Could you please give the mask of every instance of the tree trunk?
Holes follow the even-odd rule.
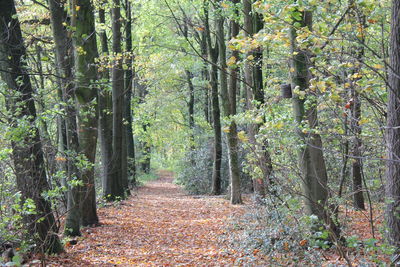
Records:
[[[316,95],[312,95],[308,90],[310,77],[309,69],[310,65],[307,51],[301,49],[297,47],[296,38],[297,36],[296,27],[293,25],[290,31],[292,60],[291,61],[291,70],[292,88],[298,88],[302,92],[306,92],[305,98],[298,95],[293,95],[293,106],[295,118],[298,125],[297,132],[302,141],[302,145],[298,152],[299,158],[299,164],[302,175],[302,187],[306,210],[308,214],[317,216],[321,223],[324,222],[330,226],[331,234],[338,236],[338,228],[332,221],[330,211],[327,207],[328,194],[327,183],[327,175],[322,146],[322,141],[319,134],[311,133],[304,133],[301,127],[303,120],[307,121],[308,125],[312,130],[318,126]],[[301,19],[299,20],[292,16],[293,24],[297,24],[301,27],[307,27],[312,31],[312,12],[308,11],[301,12],[299,11],[293,11],[300,13]],[[305,102],[307,97],[312,102],[305,107]]]
[[[122,150],[126,149],[124,134],[126,135],[125,129],[123,123],[123,119],[125,111],[124,106],[124,72],[122,68],[122,55],[120,58],[121,50],[121,25],[120,4],[120,0],[113,0],[114,7],[112,9],[112,23],[113,41],[112,43],[114,59],[112,73],[112,98],[113,124],[113,129],[112,144],[113,148],[112,159],[112,172],[110,184],[111,191],[106,193],[106,195],[109,200],[122,199],[125,197],[125,193],[127,182],[126,157],[123,156],[127,154]]]
[[[188,86],[189,95],[188,108],[188,113],[189,117],[188,119],[190,135],[190,142],[189,146],[192,153],[195,149],[194,142],[195,142],[194,137],[194,130],[195,125],[194,120],[194,104],[195,100],[194,87],[192,80],[193,78],[193,74],[188,70],[185,71],[186,75],[186,78]],[[192,159],[192,165],[196,164],[195,163],[193,157],[193,155],[191,155]]]
[[[351,82],[351,101],[353,102],[351,108],[351,115],[350,128],[353,135],[352,150],[352,168],[353,194],[353,199],[354,207],[357,209],[365,210],[365,204],[363,190],[363,184],[362,155],[361,150],[362,144],[361,133],[362,131],[360,123],[361,117],[361,101],[358,90],[360,90],[359,86],[356,84],[358,79]],[[359,63],[363,62],[365,51],[365,36],[366,18],[362,11],[357,10],[355,3],[354,5],[355,9],[354,11],[357,18],[357,25],[361,31],[356,34],[361,34],[361,38],[357,38],[359,43],[356,48],[356,58]],[[355,67],[353,74],[358,73],[361,67]]]
[[[237,67],[232,67],[230,71],[229,86],[229,90],[228,92],[227,75],[228,68],[226,61],[226,51],[224,27],[224,18],[220,15],[218,18],[217,38],[219,46],[220,77],[220,82],[222,106],[226,117],[232,116],[236,114],[236,99],[237,77]],[[236,123],[232,120],[229,124],[229,130],[227,134],[228,144],[229,171],[230,177],[230,200],[232,204],[242,204],[241,193],[240,174],[238,158],[238,151],[237,130]],[[233,38],[237,37],[239,30],[239,25],[233,20],[230,22],[231,26],[231,33]],[[238,57],[238,51],[235,51],[232,56]]]
[[[207,63],[206,60],[208,56],[207,53],[207,42],[206,35],[205,31],[202,31],[201,36],[201,43],[200,47],[201,49],[201,54],[204,60],[203,65],[201,72],[201,76],[203,81],[205,81],[209,82],[210,78],[209,79],[208,62]],[[209,108],[209,83],[206,83],[204,87],[204,117],[207,122],[210,123]]]
[[[259,108],[264,102],[262,66],[262,49],[260,48],[256,51],[249,51],[247,57],[254,56],[254,63],[246,59],[244,67],[246,102],[246,108],[249,110],[254,108],[252,103],[255,99],[257,103],[256,107]],[[253,186],[257,202],[262,203],[262,201],[265,197],[266,189],[266,182],[269,180],[272,167],[269,153],[267,150],[267,142],[260,145],[256,139],[259,129],[259,125],[255,124],[250,124],[248,127],[249,140],[252,147],[253,152],[256,159],[253,163],[261,167],[263,177],[253,177]],[[244,22],[244,27],[245,33],[248,38],[252,38],[253,34],[259,31],[263,25],[258,14],[252,11],[252,0],[243,0]]]
[[[241,187],[240,174],[239,161],[238,150],[239,152],[237,133],[237,127],[236,122],[232,119],[229,126],[229,131],[227,134],[228,139],[229,159],[230,166],[231,184],[231,204],[238,204],[242,203],[241,194]],[[230,116],[233,116],[237,114],[237,99],[238,73],[239,68],[235,65],[231,67],[229,79],[229,83],[228,92],[230,111]],[[232,38],[236,38],[239,33],[239,24],[235,20],[231,20],[230,25]],[[232,56],[235,60],[239,59],[239,51],[236,50],[232,52]],[[240,2],[237,0],[232,1],[235,5]],[[238,15],[237,9],[236,14]]]
[[[72,26],[76,29],[73,40],[75,51],[75,86],[74,95],[77,103],[78,119],[78,133],[80,154],[84,156],[87,163],[81,170],[83,185],[81,199],[81,207],[82,213],[81,224],[84,226],[95,225],[99,222],[96,210],[96,203],[94,175],[94,170],[97,136],[97,107],[96,103],[97,89],[92,82],[97,80],[97,70],[95,66],[95,60],[98,56],[95,29],[95,24],[93,10],[94,10],[90,0],[76,0],[73,7]]]
[[[112,97],[109,88],[108,89],[110,77],[108,67],[99,72],[103,85],[98,93],[99,117],[99,133],[101,149],[102,174],[103,194],[104,197],[111,193],[112,169],[112,108]],[[108,55],[109,53],[108,43],[107,36],[105,30],[100,32],[100,41],[103,55]],[[105,18],[105,13],[104,9],[99,9],[99,21],[102,25],[106,23]]]
[[[125,112],[127,143],[128,171],[129,177],[130,175],[132,185],[136,186],[136,178],[135,151],[133,135],[132,122],[132,115],[131,104],[133,85],[133,73],[134,71],[132,63],[134,59],[132,45],[132,23],[131,4],[129,0],[125,1],[126,22],[125,26],[126,38],[126,51],[129,55],[126,60],[127,62],[127,69],[125,72],[125,89],[126,93],[125,102]]]
[[[389,242],[397,248],[396,254],[399,254],[400,242],[400,157],[400,127],[399,129],[400,121],[400,37],[400,0],[392,0],[392,7],[390,46],[389,90],[388,101],[387,124],[387,131],[386,135],[387,141],[387,157],[386,186],[387,208],[386,213]],[[397,255],[395,263],[399,262],[399,256]]]
[[[216,195],[221,194],[221,174],[222,152],[221,128],[219,103],[218,94],[218,68],[217,64],[218,58],[218,43],[217,39],[214,48],[212,43],[208,12],[208,3],[204,3],[205,23],[205,29],[207,37],[207,42],[208,50],[211,62],[210,81],[211,91],[212,114],[214,137],[213,167],[212,179],[212,183],[211,194]]]
[[[76,111],[73,96],[74,87],[72,69],[74,63],[72,49],[72,40],[69,35],[66,28],[63,24],[67,19],[67,16],[64,5],[58,0],[50,0],[49,5],[55,48],[57,63],[61,77],[61,82],[62,100],[66,105],[65,110],[66,116],[64,121],[65,125],[66,151],[65,151],[67,166],[67,174],[69,183],[75,179],[81,180],[81,175],[76,165],[76,159],[79,152],[79,144],[76,119]],[[81,188],[78,186],[70,186],[67,195],[67,214],[65,224],[65,234],[73,236],[80,236],[80,222],[81,218],[80,203],[80,194]]]
[[[16,12],[15,5],[13,0],[3,0],[0,4],[0,60],[1,78],[7,85],[8,91],[10,94],[6,99],[6,109],[13,115],[10,119],[11,128],[19,128],[18,120],[26,120],[27,126],[19,141],[13,140],[11,142],[13,151],[12,156],[14,163],[17,187],[22,194],[22,201],[32,200],[36,208],[36,214],[24,215],[25,222],[30,229],[30,233],[37,246],[40,251],[52,254],[61,252],[63,249],[59,239],[56,233],[56,226],[50,203],[42,197],[42,193],[49,189],[44,164],[43,152],[38,129],[35,125],[36,119],[36,113],[35,104],[33,98],[33,90],[30,79],[27,72],[25,63],[26,50],[23,41],[19,22],[16,16]]]

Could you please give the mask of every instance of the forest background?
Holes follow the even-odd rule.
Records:
[[[298,257],[291,260],[315,259],[313,248],[335,248],[348,263],[361,254],[369,262],[382,262],[384,255],[394,255],[391,261],[396,262],[400,239],[400,220],[398,214],[400,194],[400,111],[400,1],[354,0],[223,1],[201,0],[176,1],[90,0],[1,0],[0,5],[0,70],[1,74],[0,165],[0,234],[3,244],[11,243],[27,251],[57,253],[63,250],[58,233],[62,230],[65,236],[79,236],[81,227],[98,225],[97,206],[104,202],[124,200],[143,177],[148,177],[155,169],[169,169],[176,173],[176,181],[192,194],[226,194],[232,204],[242,204],[242,194],[253,192],[258,207],[247,222],[246,248],[260,249],[269,256],[291,249]],[[368,219],[370,236],[366,239],[350,232],[348,210],[361,211]]]

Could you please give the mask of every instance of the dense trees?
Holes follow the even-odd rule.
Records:
[[[0,5],[0,58],[1,78],[7,85],[6,108],[9,113],[8,119],[11,132],[14,136],[11,141],[12,153],[12,157],[15,169],[17,189],[22,193],[22,200],[26,203],[31,202],[35,208],[35,212],[24,214],[24,221],[33,235],[35,243],[40,250],[47,253],[58,253],[63,250],[56,232],[55,219],[52,212],[50,203],[41,194],[49,188],[46,175],[42,146],[38,129],[34,122],[37,118],[35,104],[33,100],[33,88],[27,70],[26,61],[26,51],[22,35],[19,21],[16,16],[16,10],[13,0],[9,1],[3,1]],[[24,125],[22,131],[20,125]]]
[[[280,220],[297,223],[314,247],[333,243],[341,250],[350,235],[338,227],[347,224],[341,213],[350,205],[358,210],[367,210],[373,238],[377,238],[375,220],[386,204],[389,244],[399,247],[399,222],[396,210],[400,193],[398,186],[399,66],[399,2],[370,0],[324,1],[258,1],[248,0],[216,1],[204,0],[182,1],[59,0],[17,1],[6,0],[0,4],[1,36],[0,44],[1,100],[5,105],[1,111],[0,156],[13,161],[3,167],[8,172],[0,175],[10,192],[21,192],[21,200],[6,196],[7,202],[34,203],[35,215],[25,216],[25,222],[32,226],[41,241],[46,240],[44,250],[58,252],[56,213],[65,212],[65,235],[80,235],[80,227],[98,225],[97,202],[121,200],[127,197],[138,179],[158,168],[170,168],[177,173],[177,179],[189,192],[216,195],[227,193],[232,204],[240,204],[244,193],[254,192],[259,208],[279,213],[272,221],[278,229]],[[21,31],[15,10],[21,13]],[[61,203],[66,194],[68,203]]]

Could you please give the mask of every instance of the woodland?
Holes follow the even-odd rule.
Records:
[[[400,262],[400,0],[108,0],[0,0],[0,238],[1,266],[397,266]]]

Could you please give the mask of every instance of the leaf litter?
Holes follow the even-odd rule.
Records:
[[[67,246],[64,254],[47,259],[46,266],[232,266],[241,253],[232,249],[219,238],[226,232],[228,220],[233,216],[244,212],[243,206],[231,206],[227,200],[220,197],[196,197],[188,195],[178,186],[173,183],[173,174],[164,170],[160,175],[160,179],[148,183],[137,191],[135,195],[122,202],[99,209],[98,214],[102,225],[94,228],[86,228],[82,230],[82,236],[76,245]]]

